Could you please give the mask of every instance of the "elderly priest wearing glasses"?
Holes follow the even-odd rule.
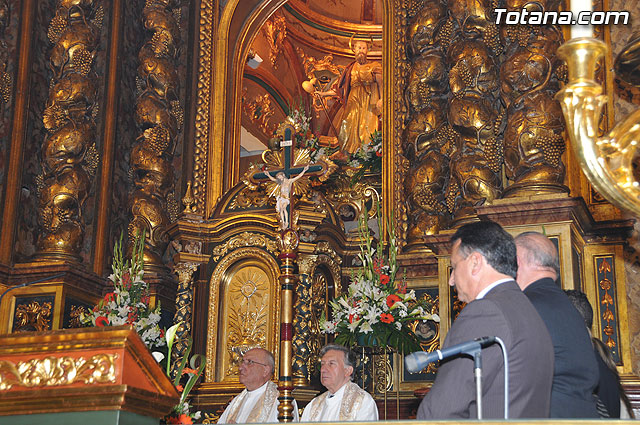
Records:
[[[267,423],[278,422],[278,400],[279,392],[275,383],[270,380],[274,372],[275,366],[275,361],[272,353],[262,348],[253,348],[246,352],[239,364],[239,380],[246,388],[232,400],[219,419],[218,424],[239,423]],[[293,414],[295,423],[299,420],[297,403],[293,400]]]

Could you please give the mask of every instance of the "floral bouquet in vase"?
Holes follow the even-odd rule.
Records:
[[[116,326],[128,324],[132,325],[148,348],[156,347],[164,345],[164,331],[159,327],[160,315],[160,307],[159,303],[152,309],[149,304],[150,300],[148,286],[143,279],[144,271],[143,253],[145,237],[144,233],[135,240],[131,259],[125,260],[122,249],[122,236],[114,246],[112,273],[108,278],[113,283],[113,290],[107,293],[89,313],[80,315],[82,323],[87,326]]]
[[[321,317],[321,328],[324,333],[336,333],[335,342],[350,347],[356,345],[390,347],[401,353],[407,353],[421,350],[419,340],[410,326],[414,321],[440,320],[437,314],[430,314],[432,306],[421,300],[416,300],[415,290],[408,290],[405,281],[396,282],[398,267],[396,259],[397,255],[397,247],[394,229],[387,223],[389,243],[386,251],[380,241],[374,248],[366,219],[367,215],[366,209],[359,219],[360,253],[358,257],[363,265],[352,278],[346,293],[330,301],[332,319]],[[380,226],[381,211],[378,203],[378,225]]]

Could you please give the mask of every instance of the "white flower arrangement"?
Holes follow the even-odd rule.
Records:
[[[398,268],[396,260],[397,250],[395,236],[391,226],[386,226],[389,231],[389,247],[387,255],[384,255],[382,244],[378,243],[377,248],[372,247],[368,226],[364,219],[367,215],[366,210],[360,217],[359,225],[361,254],[357,255],[363,266],[352,279],[346,294],[330,301],[332,320],[322,317],[320,324],[322,332],[336,334],[336,342],[350,347],[356,344],[365,345],[390,346],[400,352],[420,351],[420,343],[409,325],[418,320],[440,322],[439,315],[430,313],[431,307],[421,300],[417,300],[415,290],[408,291],[405,281],[397,282],[395,280]],[[378,204],[378,218],[382,214]]]
[[[164,331],[159,327],[160,317],[160,307],[159,303],[152,309],[149,304],[150,298],[147,284],[143,279],[144,273],[143,264],[144,232],[141,237],[136,238],[131,260],[124,261],[122,249],[122,238],[115,244],[112,268],[113,273],[107,277],[113,284],[113,291],[107,293],[99,303],[87,314],[81,314],[81,321],[88,326],[116,326],[128,324],[132,325],[148,348],[156,347],[164,345]]]

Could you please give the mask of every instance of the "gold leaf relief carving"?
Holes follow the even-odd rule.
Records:
[[[212,256],[215,262],[222,256],[223,256],[228,252],[241,247],[255,246],[264,248],[271,253],[276,253],[278,250],[276,242],[264,235],[247,232],[244,232],[232,238],[223,244],[216,246],[213,250]]]
[[[87,359],[83,357],[77,358],[67,357],[48,357],[15,363],[5,360],[0,361],[0,391],[10,389],[14,386],[35,387],[47,387],[68,385],[81,382],[86,384],[114,382],[116,378],[115,367],[115,362],[118,357],[118,354],[98,354]]]
[[[272,66],[277,70],[277,59],[282,49],[284,39],[287,35],[287,28],[284,16],[276,14],[264,24],[263,30],[267,39],[270,49],[269,56]]]
[[[229,317],[227,345],[227,351],[231,359],[226,375],[237,375],[236,366],[240,356],[250,347],[261,347],[266,348],[268,323],[267,319],[269,302],[265,302],[269,296],[269,281],[264,271],[254,265],[242,269],[235,274],[229,284],[229,290],[228,307]]]
[[[70,311],[69,328],[79,328],[83,326],[80,319],[82,314],[88,314],[88,310],[85,306],[72,305]]]
[[[212,0],[201,0],[199,18],[200,29],[199,36],[199,45],[197,106],[195,121],[195,138],[193,184],[193,192],[195,203],[192,207],[192,212],[204,214],[206,197],[205,193],[206,183],[206,173],[208,160],[209,112],[211,92],[211,67],[213,19],[216,6]]]
[[[247,187],[241,190],[231,201],[228,208],[230,211],[239,209],[258,208],[267,206],[271,202],[270,200],[275,198],[270,198],[268,194],[264,190],[262,185],[257,191],[254,187]],[[277,187],[274,183],[272,186]]]
[[[209,297],[209,301],[207,331],[207,363],[205,371],[205,378],[207,382],[213,381],[215,379],[216,366],[224,363],[224,359],[218,356],[218,338],[219,332],[226,332],[223,328],[224,325],[218,323],[218,319],[221,312],[226,313],[225,306],[229,304],[228,297],[223,299],[220,296],[226,292],[221,290],[222,283],[230,268],[238,262],[252,258],[266,265],[270,272],[265,272],[271,276],[277,276],[278,272],[278,266],[273,257],[264,251],[256,248],[244,247],[231,252],[222,258],[216,267],[210,280],[211,286],[211,291]],[[276,337],[271,336],[271,342],[274,348],[274,356],[278,358],[278,349]],[[274,292],[273,312],[279,311],[279,300]],[[265,276],[265,281],[269,282],[269,278]],[[267,287],[271,287],[268,282]]]
[[[265,94],[261,96],[257,96],[251,101],[247,100],[243,95],[242,101],[242,105],[244,113],[249,119],[253,123],[259,128],[266,137],[271,137],[276,129],[276,125],[269,120],[274,115],[275,111],[269,94]]]
[[[52,302],[43,302],[41,305],[38,301],[34,301],[28,304],[21,304],[16,307],[15,311],[14,328],[14,332],[27,331],[44,331],[50,329],[50,323],[52,306]]]

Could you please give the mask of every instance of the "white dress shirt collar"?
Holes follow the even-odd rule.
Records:
[[[499,285],[513,280],[512,278],[505,278],[494,282],[486,287],[477,295],[475,299],[482,299],[490,290]]]

